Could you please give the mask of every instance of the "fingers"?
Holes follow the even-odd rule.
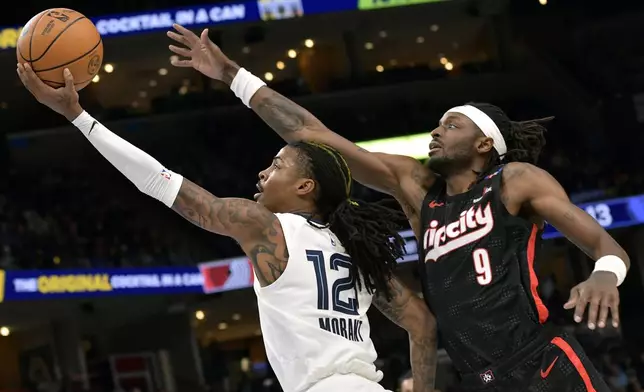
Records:
[[[590,295],[590,298],[588,310],[588,317],[587,324],[589,329],[594,330],[597,324],[597,319],[599,311],[600,304],[602,301],[602,294],[595,292]]]
[[[172,65],[176,67],[192,67],[192,60],[178,60],[172,59],[171,62]]]
[[[181,44],[190,48],[192,48],[193,44],[184,36],[171,31],[167,31],[167,36],[173,40]]]
[[[584,290],[579,290],[579,297],[577,301],[575,306],[574,317],[574,321],[578,323],[582,321],[588,302],[588,297],[586,294]]]
[[[195,44],[199,42],[199,38],[191,31],[182,26],[177,24],[173,24],[173,28],[180,34],[170,31],[168,31],[168,37],[174,40],[192,48]]]
[[[65,84],[65,88],[69,94],[75,92],[75,89],[73,76],[71,72],[68,68],[65,68],[63,72],[64,76]]]
[[[169,45],[169,50],[181,56],[188,57],[192,57],[189,49],[184,48],[173,45]]]
[[[575,307],[577,302],[579,298],[579,290],[577,287],[573,287],[570,292],[570,296],[568,301],[564,304],[564,309],[571,309]]]
[[[618,293],[612,295],[609,299],[609,306],[612,319],[612,321],[613,327],[618,328],[620,323],[619,308],[619,302],[620,302]]]
[[[588,304],[588,316],[587,323],[589,329],[594,330],[596,327],[605,328],[609,315],[612,317],[612,324],[616,329],[620,323],[619,312],[619,293],[616,287],[608,288],[600,286],[585,285],[583,283],[571,289],[569,301],[564,304],[565,309],[574,309],[574,321],[578,323],[582,320]]]
[[[28,63],[23,64],[18,64],[17,66],[18,74],[23,84],[32,94],[36,96],[44,89],[51,88],[43,83],[38,77]]]
[[[213,51],[216,52],[220,53],[220,49],[213,41],[209,39],[209,29],[204,29],[201,34],[201,44],[206,47],[207,47]]]
[[[598,318],[597,325],[600,328],[604,328],[606,325],[606,323],[608,316],[610,308],[610,298],[606,296],[604,296],[601,301],[600,306],[599,314]]]
[[[27,83],[26,76],[24,69],[24,67],[22,64],[18,63],[17,66],[17,73],[21,81],[26,88],[30,91],[29,87]]]
[[[620,318],[619,314],[618,309],[617,307],[611,307],[612,324],[614,328],[618,328],[620,324]]]

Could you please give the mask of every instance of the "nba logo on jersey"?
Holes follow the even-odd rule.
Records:
[[[488,370],[483,373],[480,374],[480,377],[483,382],[483,383],[487,384],[493,381],[494,380],[494,376],[492,371],[490,370]]]
[[[171,179],[171,174],[165,169],[163,169],[160,174],[164,179],[169,180]]]
[[[503,166],[502,165],[499,169],[485,177],[486,181],[488,179],[490,179],[501,172],[503,170]]]

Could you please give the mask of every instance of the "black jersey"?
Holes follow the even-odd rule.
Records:
[[[437,319],[441,340],[459,373],[470,373],[487,367],[509,356],[538,335],[549,313],[537,295],[537,280],[533,266],[541,234],[538,227],[523,219],[510,214],[501,200],[503,166],[498,166],[466,193],[447,197],[445,182],[438,179],[426,196],[422,208],[422,250],[420,262],[425,299]]]

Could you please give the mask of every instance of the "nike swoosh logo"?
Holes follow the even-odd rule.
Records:
[[[544,370],[541,370],[541,375],[542,379],[545,379],[549,375],[555,364],[558,359],[558,355],[544,372]]]
[[[91,134],[95,126],[99,124],[98,123],[96,120],[94,120],[88,133],[88,137]]]

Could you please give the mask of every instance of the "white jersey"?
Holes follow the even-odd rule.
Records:
[[[351,391],[385,391],[378,383],[382,378],[382,372],[378,371],[374,364],[377,354],[370,338],[370,329],[367,313],[373,298],[364,288],[356,294],[354,288],[354,277],[350,269],[350,260],[339,240],[329,229],[315,227],[307,222],[306,218],[293,214],[276,214],[282,226],[289,255],[288,265],[280,278],[263,289],[255,278],[254,288],[257,296],[260,321],[268,359],[284,391],[294,392],[332,389],[336,392]]]

